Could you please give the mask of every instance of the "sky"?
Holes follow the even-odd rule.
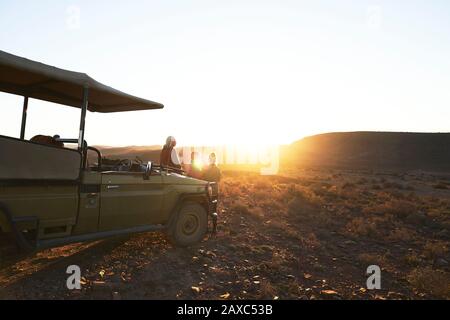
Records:
[[[165,109],[124,113],[102,114],[88,113],[86,124],[86,139],[90,145],[162,145],[168,135],[176,136],[179,145],[217,145],[224,144],[247,145],[287,144],[308,135],[337,131],[381,131],[450,132],[450,5],[449,1],[383,0],[239,1],[162,0],[144,1],[10,1],[0,0],[0,50],[69,70],[84,72],[99,81],[125,92],[165,104]],[[30,99],[26,139],[38,134],[58,135],[77,138],[80,110]],[[18,137],[20,130],[22,98],[0,93],[0,134]]]

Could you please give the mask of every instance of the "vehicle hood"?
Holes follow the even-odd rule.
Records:
[[[204,185],[208,184],[208,182],[203,180],[198,179],[175,173],[171,173],[164,176],[164,182],[167,183],[173,184],[188,185]]]

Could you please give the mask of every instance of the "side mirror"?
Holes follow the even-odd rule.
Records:
[[[149,161],[146,166],[145,168],[144,177],[143,175],[144,179],[145,180],[149,180],[151,174],[152,168],[153,165],[151,161]]]

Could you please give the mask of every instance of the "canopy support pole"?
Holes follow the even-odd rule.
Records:
[[[22,121],[21,126],[20,139],[23,140],[24,140],[25,135],[26,121],[27,117],[28,101],[28,97],[26,96],[25,95],[23,104]]]
[[[80,131],[79,129],[79,131],[78,150],[82,152],[83,155],[84,153],[84,141],[85,121],[88,104],[88,97],[89,91],[87,86],[84,86],[83,93],[83,102],[81,108]]]

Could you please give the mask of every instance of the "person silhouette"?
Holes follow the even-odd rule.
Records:
[[[160,165],[163,167],[167,167],[172,168],[181,169],[181,165],[176,151],[174,148],[176,145],[176,140],[173,136],[169,136],[166,140],[166,144],[164,145],[160,155]]]
[[[206,168],[203,173],[203,179],[207,181],[214,182],[219,182],[221,179],[221,172],[217,165],[216,164],[216,154],[212,152],[209,156],[209,164]]]

